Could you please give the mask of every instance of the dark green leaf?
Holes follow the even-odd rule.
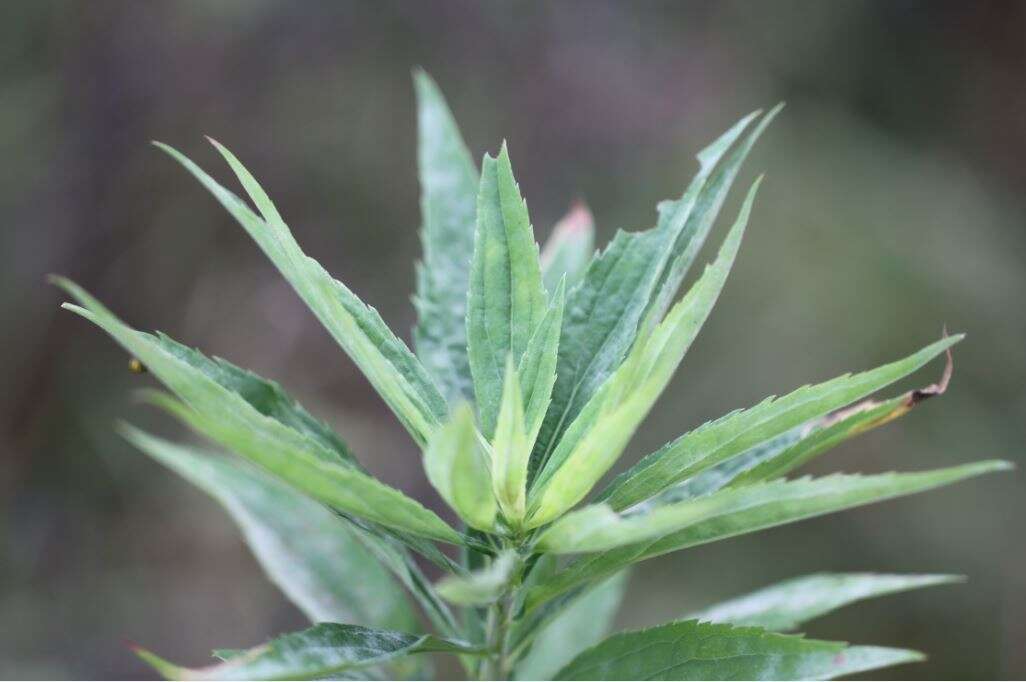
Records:
[[[750,448],[774,438],[812,419],[860,399],[910,374],[963,338],[957,335],[942,339],[907,357],[872,370],[853,375],[847,374],[817,385],[803,387],[781,398],[770,397],[752,408],[734,412],[691,431],[644,458],[636,465],[616,478],[600,497],[616,510],[626,509],[699,472],[742,453]]]
[[[643,630],[618,634],[584,652],[556,676],[558,680],[821,680],[924,659],[920,653],[908,650],[864,646],[848,647],[844,643],[805,639],[799,636],[777,634],[754,628],[736,628],[728,625],[681,621]]]
[[[619,547],[578,559],[546,583],[531,590],[527,602],[527,609],[534,608],[548,600],[579,585],[608,576],[633,563],[678,550],[823,514],[935,488],[989,472],[1010,469],[1011,464],[1000,461],[984,461],[918,473],[891,473],[865,476],[837,474],[817,479],[806,478],[790,481],[783,480],[723,490],[705,497],[667,506],[667,513],[679,520],[689,516],[688,525],[677,531],[650,540]],[[606,530],[593,526],[590,534],[573,537],[577,551],[628,540],[621,528],[613,526]],[[629,532],[644,533],[644,522],[635,524],[629,515],[622,520]],[[654,517],[656,525],[663,522],[662,514]],[[638,516],[643,519],[652,511]]]
[[[216,149],[223,155],[262,215],[258,216],[235,195],[220,185],[195,164],[175,150],[165,145],[158,145],[179,162],[203,184],[259,245],[341,347],[347,352],[418,443],[423,445],[430,433],[447,414],[445,400],[424,368],[403,342],[391,332],[374,309],[364,304],[344,285],[331,277],[317,262],[304,254],[274,206],[252,176],[228,150],[215,142]]]
[[[643,316],[655,303],[660,293],[670,291],[669,281],[671,269],[683,276],[685,264],[697,254],[696,232],[688,232],[688,224],[697,229],[700,223],[713,221],[720,204],[701,198],[706,182],[722,158],[758,114],[757,112],[744,118],[698,155],[700,170],[679,201],[660,203],[659,219],[655,228],[642,232],[618,232],[606,249],[592,260],[581,282],[568,293],[551,404],[532,455],[531,476],[541,470],[566,430],[603,383],[616,370],[634,341]],[[741,153],[732,155],[725,167],[738,167],[776,111],[764,118],[738,147]],[[673,296],[663,293],[658,305],[668,307]],[[727,187],[733,174],[723,175]],[[705,212],[700,220],[695,210]]]
[[[518,367],[530,340],[547,310],[546,296],[542,283],[538,250],[526,206],[513,175],[505,142],[497,158],[486,155],[483,161],[478,202],[475,246],[469,287],[467,323],[468,351],[479,416],[484,435],[490,438],[494,432],[502,393],[504,369],[509,355]]]

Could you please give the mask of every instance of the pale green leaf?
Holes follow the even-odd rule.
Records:
[[[517,555],[513,552],[509,551],[501,553],[486,566],[462,576],[449,575],[436,583],[436,591],[445,599],[451,603],[466,606],[480,606],[493,603],[503,594],[517,565]]]
[[[679,281],[704,238],[696,229],[715,219],[720,203],[704,200],[704,192],[714,190],[706,182],[721,160],[757,116],[758,111],[744,118],[698,155],[700,169],[680,200],[660,204],[658,224],[650,230],[631,233],[620,231],[606,248],[591,261],[581,282],[568,293],[551,406],[545,418],[532,457],[531,478],[543,468],[567,429],[622,361],[634,341],[644,314],[657,303],[661,306],[671,303],[669,280]],[[721,176],[725,183],[714,192],[725,191],[745,156],[774,115],[776,110],[762,119],[739,145],[724,167],[735,169]],[[659,318],[650,314],[654,324]]]
[[[528,343],[527,349],[518,365],[519,383],[523,391],[525,422],[527,426],[528,439],[532,447],[535,441],[551,399],[551,393],[556,377],[555,373],[562,318],[564,312],[566,283],[564,278],[558,283],[550,301],[549,307]]]
[[[423,250],[423,261],[417,266],[417,292],[414,301],[419,315],[413,337],[417,356],[439,383],[451,403],[474,399],[467,350],[466,311],[471,259],[473,255],[478,186],[478,173],[443,95],[433,80],[423,71],[415,70],[414,79],[418,109],[418,166],[421,189],[422,228],[420,234]]]
[[[698,620],[746,626],[755,626],[777,631],[794,630],[804,623],[849,604],[871,598],[924,587],[961,582],[963,577],[950,575],[911,575],[860,573],[821,573],[792,579],[713,605],[687,616]]]
[[[810,420],[858,400],[910,374],[963,338],[957,335],[942,339],[905,358],[859,374],[842,376],[820,384],[803,387],[781,398],[769,398],[749,409],[735,412],[704,425],[682,436],[646,457],[611,483],[600,498],[617,510],[626,509],[699,472],[739,454]]]
[[[429,480],[446,502],[472,527],[481,530],[491,530],[496,513],[496,502],[491,490],[491,473],[477,433],[471,408],[464,403],[455,409],[450,420],[436,431],[431,438],[425,451],[424,464]]]
[[[844,643],[805,639],[799,636],[778,634],[755,628],[738,628],[723,624],[701,623],[692,620],[671,623],[643,630],[617,634],[584,652],[557,674],[558,680],[822,680],[924,659],[920,653],[908,650],[862,646],[848,647]]]
[[[529,651],[515,668],[514,677],[519,680],[541,680],[552,679],[557,672],[583,650],[599,642],[607,633],[622,599],[627,581],[627,572],[623,572],[584,592],[560,611],[534,635],[534,641]]]
[[[339,673],[393,662],[402,657],[425,652],[473,653],[480,651],[464,642],[427,635],[416,635],[398,631],[329,623],[322,623],[306,630],[281,636],[263,645],[229,657],[226,661],[209,667],[192,669],[172,664],[145,650],[137,650],[137,654],[167,679],[190,680],[241,680],[316,679]]]
[[[528,439],[521,392],[517,373],[511,357],[507,360],[502,400],[492,444],[492,483],[495,496],[506,520],[518,526],[524,518],[526,507],[526,484],[528,460],[531,444]]]
[[[317,262],[304,254],[266,194],[231,152],[215,142],[215,146],[227,161],[263,217],[258,216],[241,200],[214,180],[194,163],[167,145],[157,145],[178,161],[203,184],[259,245],[341,347],[346,351],[418,443],[423,445],[430,433],[447,414],[445,400],[424,368],[403,342],[391,332],[374,309],[364,304],[344,285],[331,277]]]
[[[710,313],[725,283],[738,251],[759,183],[758,180],[748,193],[737,220],[726,238],[716,259],[661,323],[635,345],[627,359],[579,415],[539,475],[532,490],[530,527],[536,527],[554,519],[581,500],[616,461],[635,431],[663,391]]]
[[[547,291],[552,292],[564,276],[568,287],[573,287],[580,281],[595,251],[594,238],[594,221],[591,213],[583,202],[575,202],[568,212],[555,226],[550,236],[541,249],[540,260],[543,276],[543,281]]]
[[[200,370],[164,349],[155,337],[130,329],[85,292],[72,283],[61,280],[60,284],[86,308],[68,304],[64,306],[97,324],[144,364],[189,407],[168,405],[180,418],[225,447],[256,463],[311,497],[341,510],[387,526],[436,540],[458,544],[463,538],[432,512],[397,490],[389,487],[346,463],[339,463],[338,456],[313,439],[258,411],[240,396],[214,381]]]
[[[891,473],[867,476],[838,474],[816,479],[806,478],[789,481],[781,480],[735,488],[727,488],[706,497],[667,506],[677,515],[695,514],[688,525],[680,530],[652,539],[614,548],[576,560],[546,583],[531,590],[526,606],[529,610],[577,586],[608,576],[633,563],[679,550],[836,511],[931,489],[990,472],[1010,469],[1011,464],[1001,461],[983,461],[970,464],[917,473]],[[621,536],[615,527],[606,532],[597,527],[593,533],[576,541],[587,547],[615,544],[630,539]],[[633,522],[630,527],[633,532],[640,532]]]
[[[546,311],[546,296],[542,283],[538,250],[525,204],[513,175],[505,142],[497,158],[486,155],[483,160],[478,205],[474,255],[472,263],[468,299],[467,329],[469,358],[479,416],[484,436],[493,436],[501,399],[504,369],[507,357],[512,355],[515,364],[519,365],[530,340]]]
[[[250,548],[267,575],[312,622],[344,621],[362,625],[407,630],[416,627],[416,619],[402,591],[373,555],[366,550],[357,536],[365,533],[319,504],[255,470],[199,450],[174,444],[126,426],[123,433],[133,444],[216,499],[238,524]]]

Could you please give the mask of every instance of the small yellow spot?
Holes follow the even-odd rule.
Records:
[[[128,367],[129,371],[133,373],[138,374],[146,373],[147,369],[139,359],[135,358],[131,358],[128,363]]]

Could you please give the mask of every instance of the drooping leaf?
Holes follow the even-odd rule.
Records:
[[[478,173],[447,104],[437,85],[424,71],[416,70],[414,77],[418,108],[418,166],[421,189],[421,197],[423,261],[417,266],[417,292],[415,299],[418,317],[414,340],[417,356],[439,383],[446,397],[453,404],[474,399],[467,350],[466,311],[471,259],[473,255],[478,186]]]
[[[267,575],[312,622],[343,620],[362,625],[407,630],[416,627],[416,618],[402,592],[389,574],[356,536],[364,532],[317,503],[259,472],[219,457],[157,438],[127,426],[123,432],[130,442],[216,499],[238,524],[250,548]]]
[[[602,494],[601,499],[617,510],[626,509],[693,475],[773,438],[812,419],[860,399],[910,374],[963,338],[958,335],[942,339],[905,358],[859,374],[842,376],[820,384],[803,387],[781,398],[770,397],[752,408],[734,412],[691,431],[645,457],[633,467],[616,478]]]
[[[492,485],[495,495],[506,519],[517,526],[523,521],[526,508],[526,484],[528,460],[531,446],[528,437],[518,376],[511,356],[507,362],[502,399],[492,446]]]
[[[187,668],[172,664],[145,650],[137,650],[137,654],[167,679],[190,680],[266,680],[323,678],[337,673],[390,663],[402,657],[427,652],[472,653],[481,651],[464,642],[427,635],[416,635],[398,631],[332,623],[322,623],[306,630],[281,636],[265,644],[230,657],[224,662],[204,668]]]
[[[455,409],[451,419],[434,433],[425,451],[424,464],[429,480],[443,498],[471,527],[486,531],[492,528],[496,512],[496,501],[491,490],[492,475],[479,441],[472,411],[468,405],[463,404]]]
[[[482,606],[495,602],[503,593],[517,564],[516,554],[512,552],[502,552],[487,565],[463,576],[447,576],[437,583],[436,590],[445,599],[454,604],[466,606]]]
[[[795,630],[804,623],[849,604],[866,599],[924,587],[961,582],[963,577],[950,575],[906,575],[859,573],[821,573],[792,579],[713,605],[687,616],[697,620],[747,626],[755,626],[778,631]]]
[[[924,659],[920,653],[908,650],[866,646],[847,647],[844,643],[805,639],[799,636],[778,634],[755,628],[742,628],[690,620],[671,623],[643,630],[618,634],[585,651],[557,674],[556,680],[784,680],[822,680]]]
[[[568,287],[572,288],[580,281],[595,251],[594,240],[594,223],[592,214],[584,202],[575,202],[567,213],[555,226],[549,238],[541,249],[540,258],[543,275],[543,281],[547,291],[552,292],[565,275]]]
[[[757,180],[747,195],[736,222],[724,242],[716,259],[662,322],[636,344],[627,359],[578,416],[539,475],[532,490],[530,527],[536,527],[552,520],[581,500],[616,461],[636,429],[663,391],[710,313],[724,285],[739,248],[759,183]]]
[[[755,112],[741,120],[698,155],[700,170],[679,200],[660,204],[658,224],[650,230],[631,233],[620,231],[606,248],[591,261],[581,282],[569,292],[563,324],[552,402],[542,427],[532,456],[531,476],[542,469],[568,427],[619,365],[634,342],[642,318],[662,295],[659,305],[670,303],[668,280],[671,268],[682,277],[705,235],[697,234],[697,228],[707,220],[711,225],[720,206],[717,202],[703,200],[702,195],[710,175],[759,112]],[[775,115],[776,109],[760,121],[739,145],[724,167],[738,168],[756,140]],[[729,173],[723,176],[725,192],[734,176]],[[705,212],[701,220],[694,211]]]
[[[519,680],[543,680],[550,679],[580,652],[597,643],[607,634],[620,603],[626,586],[627,572],[623,572],[583,593],[563,609],[534,636],[534,642],[529,652],[516,666],[513,677]]]
[[[865,476],[837,474],[816,479],[806,478],[789,481],[782,480],[722,490],[709,496],[668,506],[676,514],[695,512],[694,522],[677,531],[649,540],[628,544],[578,559],[546,583],[533,589],[527,598],[527,608],[531,609],[572,588],[610,575],[633,563],[675,551],[828,513],[931,489],[990,472],[1010,469],[1011,464],[1001,461],[983,461],[975,463],[916,473],[891,473]],[[574,538],[576,551],[615,544],[629,539],[615,526],[606,530],[592,526],[592,532]],[[634,533],[644,532],[644,528],[631,522],[627,528]],[[575,551],[567,547],[561,551]]]
[[[530,340],[546,311],[546,295],[542,284],[538,249],[525,204],[513,175],[507,148],[504,142],[497,159],[486,155],[483,160],[478,201],[475,246],[469,287],[467,323],[468,352],[482,432],[490,438],[494,432],[502,393],[503,373],[507,357],[511,355],[515,364],[519,365]]]
[[[125,325],[88,294],[72,283],[60,279],[59,284],[86,308],[64,303],[66,308],[94,322],[143,363],[186,404],[167,404],[178,416],[202,433],[228,449],[260,465],[284,481],[313,498],[341,510],[384,525],[436,540],[458,544],[463,538],[432,512],[410,498],[346,463],[339,463],[337,456],[313,439],[258,411],[248,402],[165,349],[153,336],[136,331]]]
[[[226,160],[262,215],[257,215],[239,198],[219,184],[195,164],[177,151],[165,145],[157,145],[181,164],[202,183],[258,244],[336,341],[350,356],[418,443],[423,445],[430,433],[447,414],[446,403],[434,382],[406,345],[391,332],[374,309],[361,302],[348,288],[333,278],[314,260],[305,255],[272,203],[254,179],[231,152],[215,142],[216,147]]]

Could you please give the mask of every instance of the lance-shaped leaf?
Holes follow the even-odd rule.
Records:
[[[964,578],[952,575],[913,575],[858,573],[822,573],[791,579],[714,605],[687,616],[698,620],[760,627],[770,630],[784,631],[797,629],[804,623],[849,604],[875,597],[931,586],[961,582]]]
[[[495,495],[506,519],[518,527],[524,517],[526,508],[526,489],[527,469],[531,444],[528,437],[518,376],[511,357],[507,360],[502,400],[492,445],[492,484]]]
[[[97,324],[144,364],[189,407],[177,403],[165,405],[192,426],[225,447],[256,463],[311,497],[339,509],[386,526],[444,542],[461,543],[462,536],[417,502],[348,464],[338,463],[338,457],[315,440],[258,411],[239,395],[227,389],[196,368],[164,349],[153,336],[135,331],[125,325],[85,292],[70,282],[60,281],[61,285],[86,308],[68,304],[64,306]]]
[[[520,680],[549,680],[581,651],[599,642],[607,633],[622,599],[627,581],[627,572],[623,572],[597,586],[584,592],[560,611],[534,635],[533,645],[514,670],[514,678]]]
[[[715,262],[708,266],[702,276],[656,328],[638,342],[627,359],[575,421],[540,474],[532,491],[530,526],[536,527],[552,520],[581,500],[616,461],[637,428],[668,383],[711,311],[724,285],[737,253],[758,187],[758,180],[748,193],[737,220],[724,242]]]
[[[507,148],[504,142],[497,159],[486,155],[483,160],[477,213],[475,244],[469,288],[467,321],[468,353],[481,425],[486,437],[491,437],[494,431],[501,399],[504,367],[508,355],[519,365],[530,340],[546,311],[546,296],[542,283],[538,249],[530,222],[526,206],[513,175]]]
[[[704,220],[712,222],[719,207],[717,203],[700,200],[706,182],[722,159],[760,112],[756,112],[741,120],[698,155],[700,169],[680,199],[660,204],[658,224],[644,232],[618,232],[606,249],[592,260],[582,280],[568,295],[551,406],[547,414],[532,455],[531,476],[543,468],[567,429],[622,361],[635,339],[643,316],[652,308],[659,291],[669,291],[668,285],[660,288],[673,268],[682,275],[697,253],[701,239],[695,240],[696,232],[688,230],[688,226],[698,227],[699,221],[691,218],[696,210],[705,212]],[[740,153],[731,155],[725,167],[738,168],[756,140],[775,115],[776,109],[760,121],[737,147]],[[734,174],[723,175],[727,188]],[[665,294],[660,305],[668,304],[672,296]],[[658,316],[649,315],[651,320],[658,323]]]
[[[397,631],[331,623],[322,623],[306,630],[285,635],[245,652],[237,652],[222,663],[203,668],[188,668],[172,664],[145,650],[137,650],[137,654],[167,679],[190,680],[266,680],[326,678],[337,673],[390,663],[402,657],[426,652],[475,653],[480,650],[464,642],[427,635],[418,635]]]
[[[518,365],[519,384],[523,392],[525,422],[527,426],[528,439],[532,447],[535,441],[550,402],[551,394],[556,377],[555,373],[561,326],[565,303],[566,278],[558,283],[550,300],[549,307],[528,343],[527,349]]]
[[[418,443],[423,445],[430,433],[447,413],[446,403],[430,376],[404,343],[391,332],[374,309],[361,302],[349,289],[329,275],[319,263],[305,255],[270,200],[250,174],[228,150],[215,142],[217,149],[225,158],[263,217],[256,214],[239,198],[219,184],[195,164],[175,150],[165,145],[157,145],[178,161],[203,184],[258,244],[336,341],[350,356]]]
[[[543,281],[547,291],[552,292],[565,275],[568,287],[573,287],[580,281],[595,251],[594,240],[594,223],[592,214],[584,202],[575,202],[567,213],[555,226],[549,238],[541,249],[540,260],[543,276]]]
[[[160,347],[199,370],[225,388],[237,394],[262,414],[278,421],[288,427],[313,439],[326,450],[336,454],[339,460],[360,467],[359,463],[346,444],[326,425],[312,416],[294,399],[285,392],[280,385],[234,365],[221,358],[209,358],[197,350],[180,343],[165,334],[157,332],[156,336]]]
[[[852,406],[816,419],[802,427],[802,436],[799,440],[771,457],[767,457],[744,471],[732,481],[730,485],[744,485],[781,477],[803,465],[812,459],[849,439],[890,422],[906,414],[923,401],[945,392],[953,371],[951,348],[946,351],[947,360],[941,379],[937,382],[921,388],[911,390],[900,396],[880,402],[869,399]]]
[[[671,623],[643,630],[618,634],[585,651],[557,674],[556,680],[703,680],[726,679],[749,680],[823,680],[884,667],[923,660],[923,656],[916,651],[870,646],[848,646],[844,643],[805,639],[799,636],[772,633],[758,628],[740,628],[691,620]]]
[[[124,427],[123,433],[130,442],[216,499],[238,524],[250,548],[267,575],[312,622],[345,621],[363,625],[407,630],[416,627],[416,619],[402,591],[376,558],[365,549],[357,535],[363,532],[321,505],[257,471],[219,457],[157,438],[130,427]]]
[[[436,590],[443,598],[452,603],[464,606],[480,606],[494,603],[504,592],[517,565],[517,558],[514,552],[509,551],[501,553],[486,566],[461,576],[451,575],[444,578],[436,584]]]
[[[419,315],[413,336],[417,355],[426,368],[436,379],[451,403],[473,399],[473,389],[467,353],[466,311],[471,259],[473,255],[478,186],[478,174],[451,112],[435,82],[423,71],[413,73],[418,107],[418,166],[421,189],[422,225],[420,235],[423,248],[423,261],[417,266],[417,293],[414,300]]]
[[[770,397],[752,408],[735,412],[691,431],[644,458],[636,465],[616,478],[600,498],[618,510],[626,509],[697,473],[782,434],[812,419],[860,399],[910,374],[963,338],[958,335],[942,339],[901,360],[855,375],[844,375],[820,384],[803,387],[781,398]]]
[[[463,403],[454,412],[449,422],[440,427],[431,438],[425,451],[424,464],[429,480],[443,498],[471,527],[481,530],[491,530],[496,513],[496,502],[491,490],[491,473],[477,433],[471,408]]]
[[[678,531],[649,540],[625,545],[576,560],[546,583],[531,590],[527,600],[529,610],[574,587],[608,576],[633,563],[671,552],[836,511],[931,489],[990,472],[1010,469],[1012,465],[1003,461],[984,461],[975,463],[917,473],[891,473],[864,476],[838,474],[816,479],[806,478],[790,481],[780,480],[743,487],[725,489],[706,497],[672,506],[692,505],[705,515]],[[610,545],[626,540],[615,527],[606,532],[596,527],[592,533],[574,538],[582,546]],[[631,531],[639,532],[632,524]]]

